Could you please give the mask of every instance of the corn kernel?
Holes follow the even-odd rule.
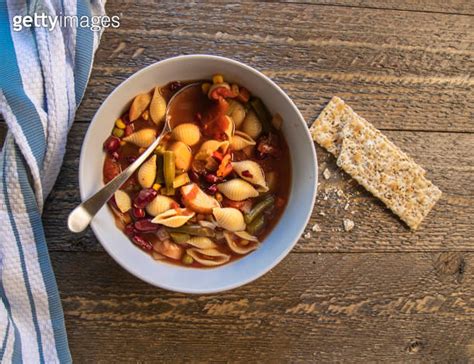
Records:
[[[203,93],[207,94],[208,93],[211,86],[211,84],[209,83],[203,83],[201,87],[202,87],[202,89]]]
[[[160,184],[156,183],[154,184],[153,184],[152,188],[157,191],[161,188]]]
[[[120,129],[124,129],[126,128],[126,124],[123,122],[121,118],[118,118],[115,123],[115,126]]]
[[[224,79],[222,75],[218,74],[214,75],[212,79],[214,84],[224,83]]]
[[[120,143],[121,146],[125,146],[123,145],[127,144],[126,141],[121,140]]]
[[[141,147],[139,149],[139,154],[142,154],[146,149],[147,148]]]
[[[219,192],[217,192],[215,196],[215,197],[218,202],[222,202],[223,198],[223,195]]]
[[[117,137],[120,138],[124,135],[124,131],[123,129],[115,128],[114,127],[112,134]]]
[[[182,262],[185,264],[192,264],[194,260],[190,255],[186,254],[182,259]]]
[[[142,118],[147,121],[149,120],[149,112],[150,111],[146,110],[142,113]]]

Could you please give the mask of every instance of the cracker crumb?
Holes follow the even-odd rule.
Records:
[[[319,213],[320,216],[326,216],[325,212],[321,211]]]
[[[323,173],[324,178],[327,180],[331,177],[331,171],[330,173],[329,169],[326,168]]]
[[[354,227],[355,225],[353,220],[344,218],[343,220],[344,230],[347,232],[351,231]]]
[[[316,222],[312,227],[312,231],[315,232],[321,232],[322,230],[318,224]]]
[[[344,207],[344,211],[345,209],[347,211],[349,207],[349,202],[347,202]]]
[[[312,233],[308,232],[302,236],[306,239],[310,239],[311,238],[311,234]]]

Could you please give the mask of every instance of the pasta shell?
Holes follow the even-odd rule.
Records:
[[[121,190],[117,190],[114,194],[115,202],[119,210],[123,213],[125,213],[131,209],[132,203],[130,196],[126,192]]]
[[[205,266],[216,266],[221,265],[227,263],[230,259],[230,255],[225,254],[216,249],[205,249],[191,248],[186,251],[188,255],[189,255],[196,261],[201,264]]]
[[[175,156],[175,164],[176,168],[185,171],[189,170],[191,164],[192,158],[192,153],[191,149],[188,145],[181,141],[177,141],[170,146],[169,150],[174,152]]]
[[[157,195],[151,202],[147,204],[145,208],[148,214],[153,215],[151,216],[156,216],[175,207],[177,204],[172,198],[162,195]]]
[[[156,156],[154,153],[154,155],[141,165],[141,166],[138,172],[138,181],[140,185],[144,188],[149,188],[153,186],[156,176]]]
[[[124,141],[129,142],[138,146],[141,147],[145,148],[149,146],[155,141],[156,137],[156,132],[155,130],[150,128],[146,128],[133,133],[123,139]]]
[[[250,241],[255,242],[259,242],[258,238],[250,234],[246,231],[238,231],[240,232],[235,232],[234,234],[241,239]]]
[[[231,140],[235,132],[235,124],[232,118],[228,116],[224,116],[227,118],[228,124],[228,125],[225,131],[224,131],[229,141],[230,140]]]
[[[151,101],[151,97],[149,93],[144,93],[136,96],[133,101],[130,107],[129,113],[129,117],[130,121],[134,121],[139,118],[146,109],[150,103]]]
[[[250,110],[247,114],[242,124],[242,131],[254,139],[258,138],[262,131],[262,125],[256,114],[253,110]]]
[[[258,197],[259,193],[252,185],[245,181],[241,179],[233,179],[226,182],[217,185],[218,190],[228,198],[235,201],[242,201],[254,197]]]
[[[208,140],[202,144],[198,152],[195,157],[198,160],[205,160],[211,156],[214,152],[220,150],[224,153],[226,152],[229,146],[229,141]]]
[[[213,208],[220,207],[219,202],[214,198],[208,195],[200,189],[198,185],[194,183],[191,183],[180,188],[183,203],[190,209],[199,213],[207,214],[211,213]]]
[[[200,131],[198,126],[194,124],[190,123],[185,123],[177,126],[173,129],[172,134],[175,140],[180,141],[188,145],[188,146],[192,146],[198,143],[201,137]]]
[[[207,237],[194,236],[192,237],[186,241],[186,243],[200,249],[212,249],[217,247],[217,246],[212,240]]]
[[[248,253],[258,248],[259,246],[259,242],[257,238],[251,235],[244,231],[240,232],[232,233],[225,230],[224,234],[228,247],[235,253],[243,255]]]
[[[150,104],[150,114],[152,121],[159,126],[164,119],[166,112],[166,101],[160,92],[160,88],[156,87],[153,94],[153,97]]]
[[[153,223],[160,224],[165,226],[174,228],[179,227],[183,225],[190,219],[194,217],[195,213],[187,209],[183,208],[179,208],[175,209],[171,209],[161,213],[155,217],[152,221]]]
[[[248,135],[240,131],[236,131],[233,137],[232,137],[230,145],[233,150],[238,151],[236,150],[241,150],[249,146],[253,146],[257,143]]]
[[[240,103],[234,100],[229,99],[231,100],[227,101],[229,102],[229,108],[227,114],[233,119],[235,126],[236,130],[240,128],[246,115],[245,109],[243,105]]]
[[[241,231],[245,230],[246,226],[243,215],[240,210],[233,208],[214,208],[212,211],[214,217],[218,225],[222,228],[226,230],[234,232],[237,231]]]
[[[248,160],[244,160],[246,161],[234,162],[232,163],[233,169],[241,178],[252,184],[257,186],[257,191],[262,192],[267,192],[269,189],[266,183],[264,171],[258,163],[254,161]]]

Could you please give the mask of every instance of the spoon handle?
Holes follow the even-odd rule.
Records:
[[[70,231],[78,233],[84,230],[89,224],[95,215],[114,194],[116,190],[120,188],[152,153],[159,144],[162,138],[167,132],[167,126],[161,133],[153,143],[130,165],[121,173],[118,175],[93,195],[76,207],[70,214],[68,218],[68,227]]]

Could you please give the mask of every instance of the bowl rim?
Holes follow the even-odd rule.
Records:
[[[90,196],[85,196],[85,185],[84,176],[86,167],[85,163],[86,143],[91,136],[92,130],[91,126],[96,122],[96,119],[101,110],[125,84],[136,78],[138,78],[149,70],[160,65],[181,60],[202,59],[219,61],[232,64],[248,71],[258,78],[262,78],[278,91],[291,106],[298,117],[298,122],[304,124],[303,130],[307,137],[306,142],[310,142],[311,156],[311,163],[306,168],[312,168],[312,172],[314,176],[314,184],[311,190],[311,204],[304,217],[304,222],[298,232],[293,239],[271,263],[264,266],[250,277],[233,283],[224,284],[214,288],[206,289],[195,289],[191,288],[187,289],[177,288],[173,286],[154,281],[147,276],[137,271],[133,271],[123,263],[114,250],[102,242],[93,220],[90,226],[93,231],[95,236],[105,250],[124,270],[145,282],[153,286],[175,292],[190,294],[209,294],[227,291],[236,288],[243,286],[252,282],[263,276],[280,263],[290,252],[298,242],[306,227],[313,211],[317,193],[318,185],[318,164],[316,150],[309,129],[303,116],[297,106],[292,100],[276,83],[263,73],[246,64],[236,60],[221,56],[205,54],[190,54],[188,55],[181,55],[168,58],[153,63],[137,71],[128,77],[119,84],[114,89],[105,99],[95,113],[89,125],[81,146],[78,179],[79,177],[79,185],[81,201],[83,201]],[[284,221],[280,220],[277,225]]]

